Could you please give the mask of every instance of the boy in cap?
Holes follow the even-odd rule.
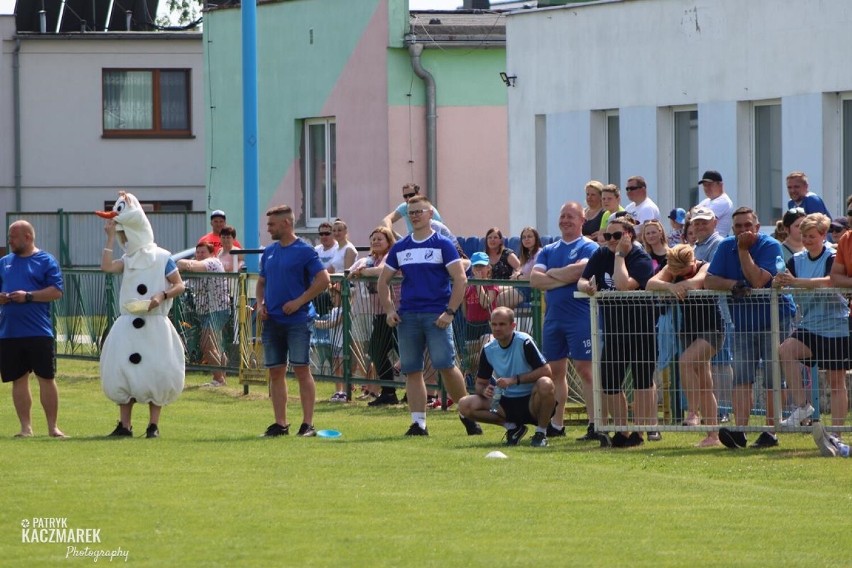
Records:
[[[686,211],[681,208],[676,208],[671,210],[668,217],[670,221],[671,230],[668,237],[668,246],[673,247],[684,242],[683,237],[683,232],[686,219]]]

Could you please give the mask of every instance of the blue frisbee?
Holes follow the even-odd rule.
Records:
[[[317,431],[317,437],[324,438],[338,438],[342,435],[340,431],[329,429],[325,429]]]

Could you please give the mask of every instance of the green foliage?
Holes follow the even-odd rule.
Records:
[[[101,394],[94,362],[59,360],[60,425],[72,439],[48,439],[34,383],[34,439],[12,439],[18,428],[7,385],[0,400],[0,443],[6,491],[0,492],[4,534],[0,541],[0,556],[5,566],[35,566],[64,561],[68,545],[20,543],[20,520],[36,517],[67,517],[69,527],[101,528],[100,549],[129,551],[129,563],[147,566],[695,566],[848,565],[852,538],[846,529],[852,498],[852,460],[821,458],[807,434],[782,434],[780,447],[766,451],[693,448],[702,435],[664,433],[664,441],[629,450],[605,450],[572,440],[581,433],[577,427],[545,448],[501,447],[502,428],[484,426],[484,436],[466,437],[455,412],[428,411],[429,438],[404,438],[410,419],[405,407],[368,408],[363,402],[336,404],[325,402],[333,389],[331,383],[319,383],[315,425],[344,432],[340,440],[257,437],[273,419],[264,387],[254,387],[247,397],[229,376],[230,388],[198,388],[208,377],[191,375],[182,398],[162,411],[160,440],[143,439],[148,410],[141,405],[134,410],[134,439],[105,439],[117,421],[117,408]],[[301,418],[296,382],[290,380],[289,418],[295,431]],[[483,457],[498,448],[509,458],[494,461]]]
[[[160,26],[178,25],[184,25],[194,21],[200,16],[203,5],[203,0],[165,0],[164,4],[168,12],[157,19]]]

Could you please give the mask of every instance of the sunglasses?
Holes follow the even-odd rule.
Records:
[[[409,210],[408,213],[409,216],[418,216],[422,214],[427,211],[429,210],[427,209],[418,209],[416,210]]]
[[[617,231],[612,233],[604,232],[603,235],[604,240],[608,241],[611,240],[620,240],[622,237],[624,233],[621,231]]]
[[[319,232],[318,234],[321,236],[329,236],[333,233],[329,232]]]
[[[787,213],[800,214],[805,215],[806,213],[803,207],[795,207],[794,208],[790,208]]]
[[[846,229],[842,227],[832,227],[831,229],[830,227],[830,232],[833,233],[844,232]]]
[[[624,189],[628,192],[635,191],[633,190],[641,189],[641,186],[628,186]]]
[[[415,193],[404,193],[402,197],[406,200],[408,200],[418,194]]]

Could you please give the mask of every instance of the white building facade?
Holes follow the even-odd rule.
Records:
[[[555,232],[560,204],[568,200],[584,201],[584,185],[591,178],[618,185],[622,191],[628,176],[643,175],[664,217],[672,207],[691,207],[704,197],[696,183],[705,169],[719,170],[735,206],[750,206],[758,212],[763,229],[769,229],[787,208],[786,174],[797,169],[807,173],[811,190],[823,198],[834,217],[845,215],[845,196],[852,193],[852,33],[852,2],[840,0],[604,0],[585,4],[516,12],[507,17],[507,73],[518,77],[508,96],[509,140],[510,234],[531,223],[544,232]]]

